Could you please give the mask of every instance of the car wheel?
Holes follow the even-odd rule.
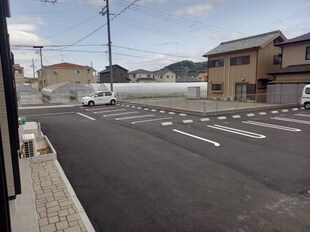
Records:
[[[88,104],[90,107],[94,106],[95,104],[93,101],[89,101]]]
[[[308,110],[310,110],[310,102],[306,102],[305,104],[304,102],[304,108]]]
[[[116,104],[116,100],[112,99],[110,102],[111,105],[115,105]]]

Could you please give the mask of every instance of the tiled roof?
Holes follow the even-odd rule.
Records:
[[[167,68],[165,68],[160,70],[159,70],[155,72],[154,73],[154,74],[159,75],[163,75],[169,72],[173,72]]]
[[[102,71],[99,72],[99,74],[108,73],[110,72],[109,67],[110,66],[106,66],[106,69]],[[128,71],[128,70],[124,68],[119,65],[115,64],[116,65],[112,65],[113,70],[118,67],[126,71]]]
[[[288,66],[284,68],[272,71],[273,72],[267,73],[271,75],[276,74],[283,74],[304,73],[310,73],[310,64],[305,64],[301,65],[294,65]]]
[[[137,70],[135,70],[128,73],[130,74],[151,74],[151,72],[143,69],[139,69]]]
[[[219,54],[236,51],[248,49],[261,47],[267,43],[274,40],[275,39],[280,36],[284,39],[286,39],[284,35],[283,35],[281,31],[277,30],[278,31],[274,31],[249,37],[239,39],[225,42],[222,42],[221,44],[210,51],[203,55],[205,57],[212,55]]]
[[[56,64],[52,65],[43,67],[46,68],[73,68],[78,69],[76,68],[81,69],[93,69],[92,67],[79,65],[65,62]]]
[[[304,34],[300,36],[295,37],[291,39],[289,39],[280,43],[277,44],[277,46],[285,45],[287,44],[298,43],[308,41],[310,41],[310,32],[305,34]]]

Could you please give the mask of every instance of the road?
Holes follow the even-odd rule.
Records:
[[[116,105],[118,106],[78,107],[19,110],[21,115],[26,115],[28,120],[41,122],[43,132],[48,135],[58,154],[58,159],[92,223],[96,231],[233,231],[239,232],[250,231],[310,231],[310,196],[307,192],[310,188],[310,142],[310,111],[298,109],[267,110],[209,118],[138,107],[130,105]]]

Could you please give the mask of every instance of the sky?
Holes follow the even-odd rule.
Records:
[[[207,61],[201,56],[222,42],[264,33],[280,29],[288,39],[310,32],[310,0],[262,0],[258,1],[254,0],[110,0],[111,35],[113,64],[117,64],[129,70],[144,69],[152,71],[160,69],[172,63],[184,60],[190,60],[196,62]],[[25,77],[33,77],[32,59],[36,70],[40,69],[40,57],[37,50],[32,46],[45,46],[42,50],[44,66],[64,62],[92,66],[99,72],[109,65],[108,54],[108,47],[107,18],[99,13],[106,4],[105,0],[46,0],[10,0],[11,17],[7,19],[11,48],[15,57],[15,63],[25,67]]]

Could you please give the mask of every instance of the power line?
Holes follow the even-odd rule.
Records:
[[[96,29],[80,39],[73,43],[68,46],[65,47],[61,49],[58,50],[60,50],[70,47],[86,39],[100,30],[108,24],[106,23],[102,25]],[[111,21],[115,19],[122,14],[137,2],[140,0],[135,0],[131,3],[121,11],[117,14],[113,16],[110,20]]]

